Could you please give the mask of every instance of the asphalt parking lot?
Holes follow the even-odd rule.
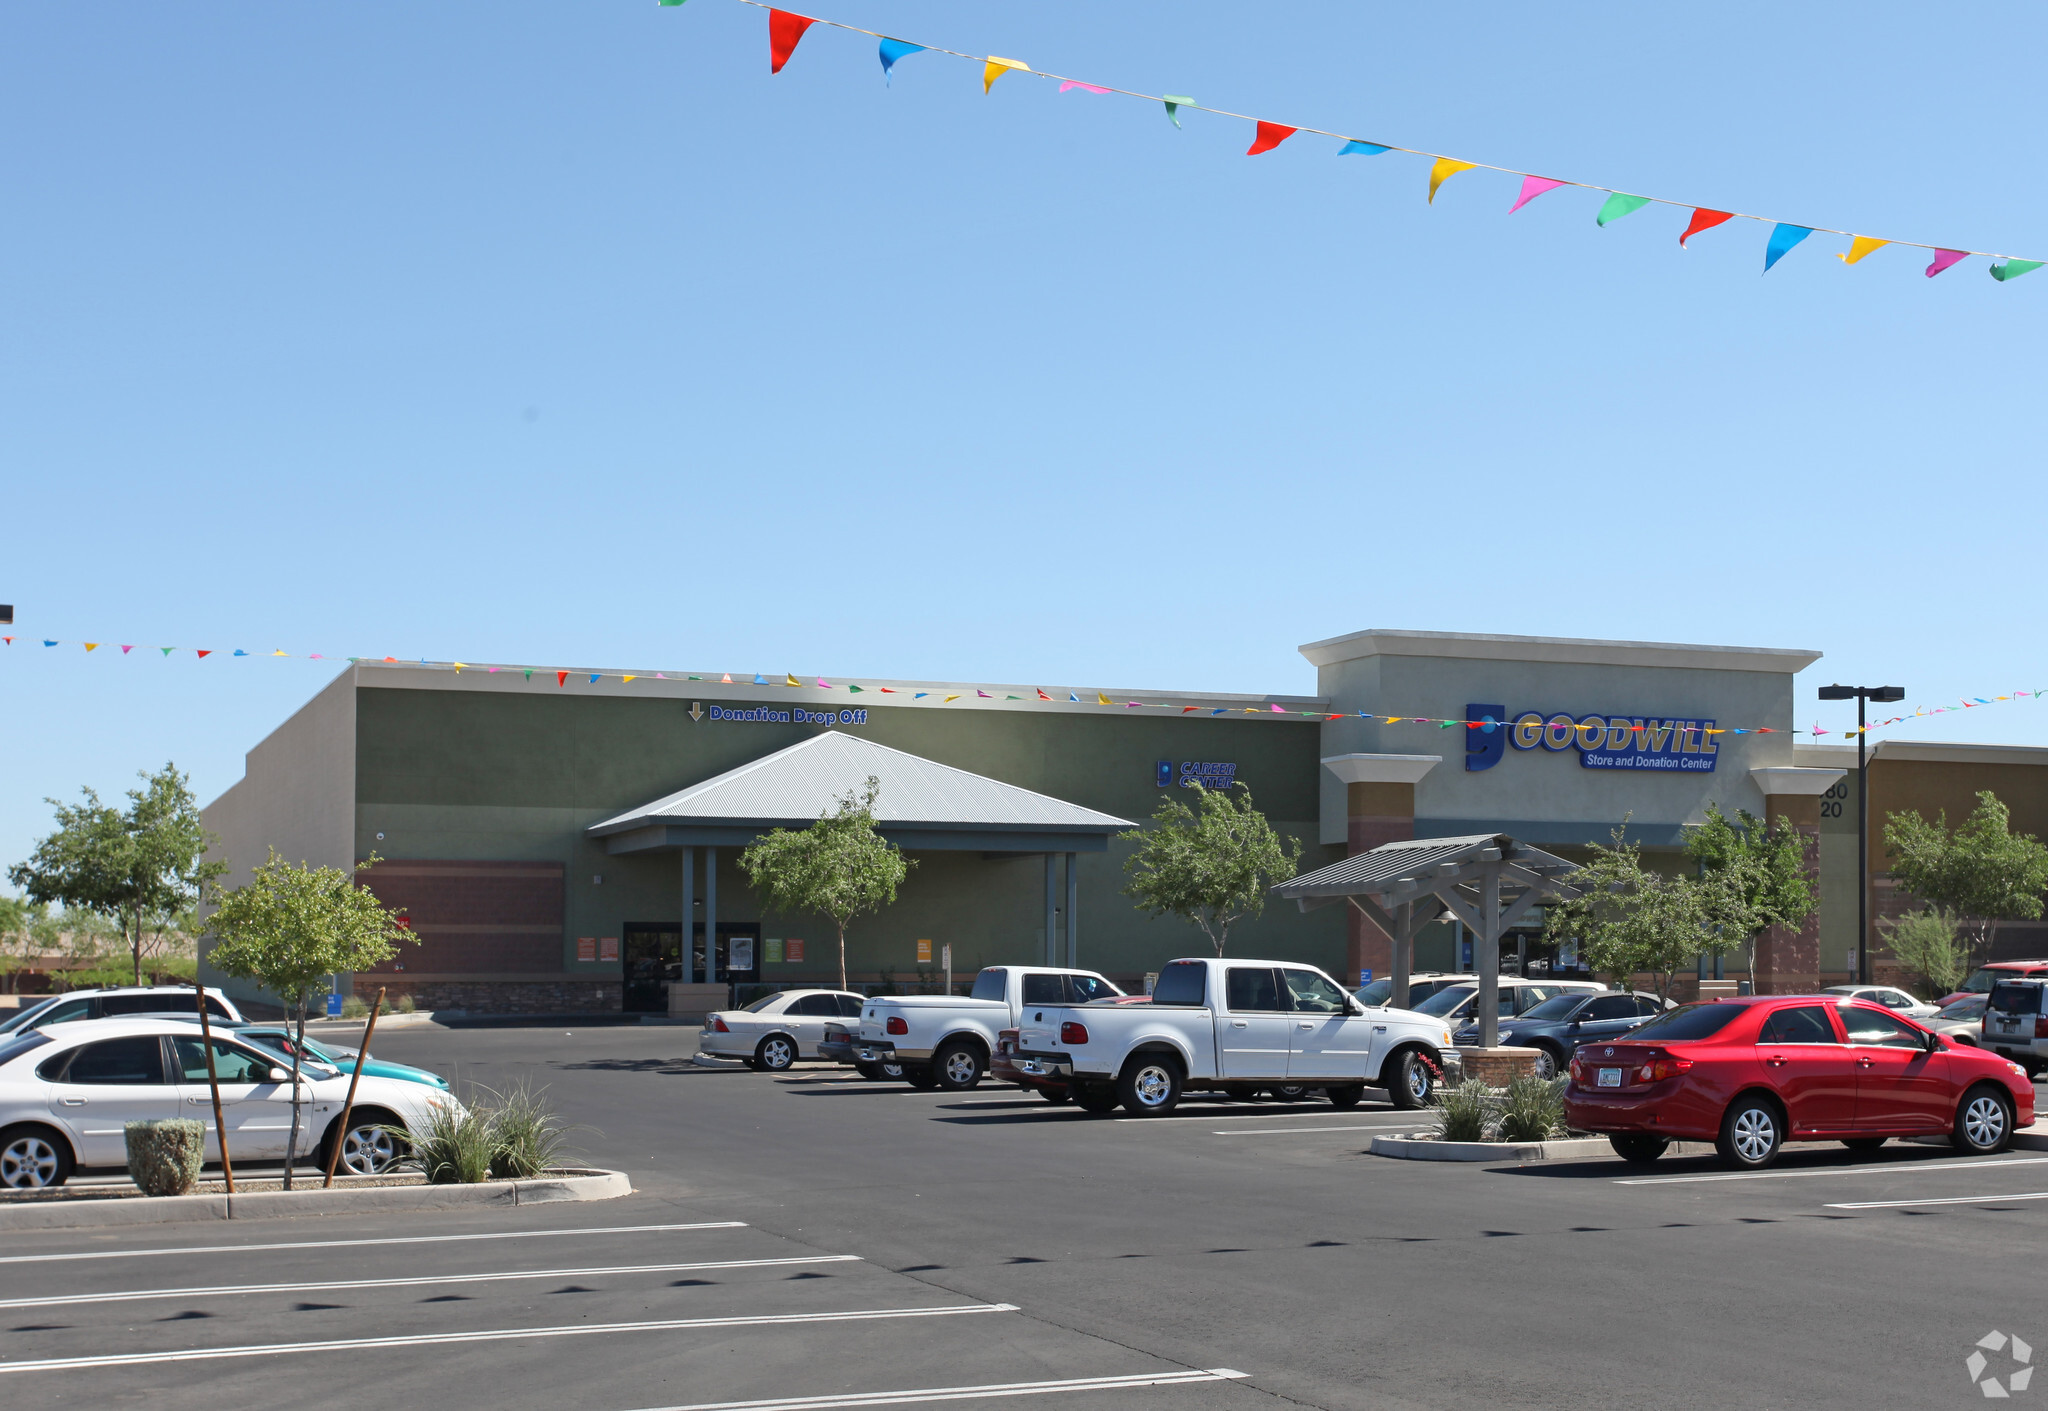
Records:
[[[1709,1159],[1668,1160],[1645,1174],[1608,1159],[1524,1166],[1397,1162],[1362,1154],[1372,1134],[1416,1126],[1386,1107],[1189,1102],[1167,1120],[1097,1118],[989,1085],[965,1095],[925,1094],[818,1066],[779,1076],[692,1065],[694,1030],[653,1027],[391,1031],[378,1054],[493,1086],[527,1076],[550,1087],[590,1161],[630,1171],[639,1193],[623,1200],[502,1210],[14,1235],[0,1241],[0,1395],[10,1404],[310,1405],[375,1397],[458,1406],[641,1408],[775,1402],[778,1409],[893,1403],[887,1394],[947,1387],[951,1404],[1009,1401],[1061,1382],[1048,1407],[1444,1407],[1941,1406],[1984,1402],[1965,1359],[1995,1330],[1980,1376],[2011,1376],[2048,1343],[2035,1254],[2048,1207],[2048,1152],[1962,1160],[1947,1148],[1892,1144],[1874,1156],[1797,1146],[1771,1171],[1736,1176]]]

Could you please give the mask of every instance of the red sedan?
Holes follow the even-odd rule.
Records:
[[[1984,1050],[1958,1046],[1873,1003],[1820,996],[1767,996],[1716,1000],[1670,1010],[1610,1043],[1588,1043],[1573,1057],[1566,1099],[1566,1120],[1572,1128],[1608,1134],[1617,1153],[1630,1162],[1653,1162],[1674,1139],[1713,1140],[1727,1164],[1753,1170],[1773,1162],[1785,1142],[1839,1140],[1855,1150],[1875,1149],[1892,1137],[1946,1133],[1958,1150],[1981,1155],[2005,1149],[2017,1129],[2034,1121],[2034,1090],[2024,1069]]]

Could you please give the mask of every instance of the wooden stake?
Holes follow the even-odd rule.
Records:
[[[206,1065],[226,1191],[229,1195],[234,1193],[234,1181],[213,1048],[211,1042],[209,1014],[205,1003],[206,989],[195,980],[198,1012],[202,1030],[202,1042]]]
[[[359,1048],[341,1116],[328,1160],[323,1189],[331,1188],[340,1153],[348,1132],[348,1124],[358,1083],[367,1052],[386,990],[381,987],[369,1013],[365,1034]]]

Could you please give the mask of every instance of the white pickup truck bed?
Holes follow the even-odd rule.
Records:
[[[1096,972],[1039,967],[987,967],[977,975],[971,996],[905,996],[872,998],[863,1007],[859,1034],[852,1048],[856,1064],[865,1073],[898,1063],[912,1086],[963,1090],[974,1087],[987,1072],[1001,1030],[1016,1027],[1028,1006],[1081,1004],[1123,993]]]

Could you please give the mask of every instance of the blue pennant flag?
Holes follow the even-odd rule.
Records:
[[[239,657],[248,655],[248,653],[241,649],[235,649],[232,655]]]
[[[1346,145],[1340,149],[1338,155],[1380,155],[1392,149],[1386,146],[1354,139],[1347,141]]]
[[[760,685],[764,685],[769,684],[764,676],[757,673],[754,678],[753,684]]]
[[[1764,269],[1766,273],[1788,252],[1812,233],[1812,229],[1785,223],[1778,223],[1774,227],[1768,241]]]
[[[885,85],[889,84],[893,65],[903,57],[926,50],[924,46],[893,38],[882,38],[879,45],[879,59],[885,75]]]

